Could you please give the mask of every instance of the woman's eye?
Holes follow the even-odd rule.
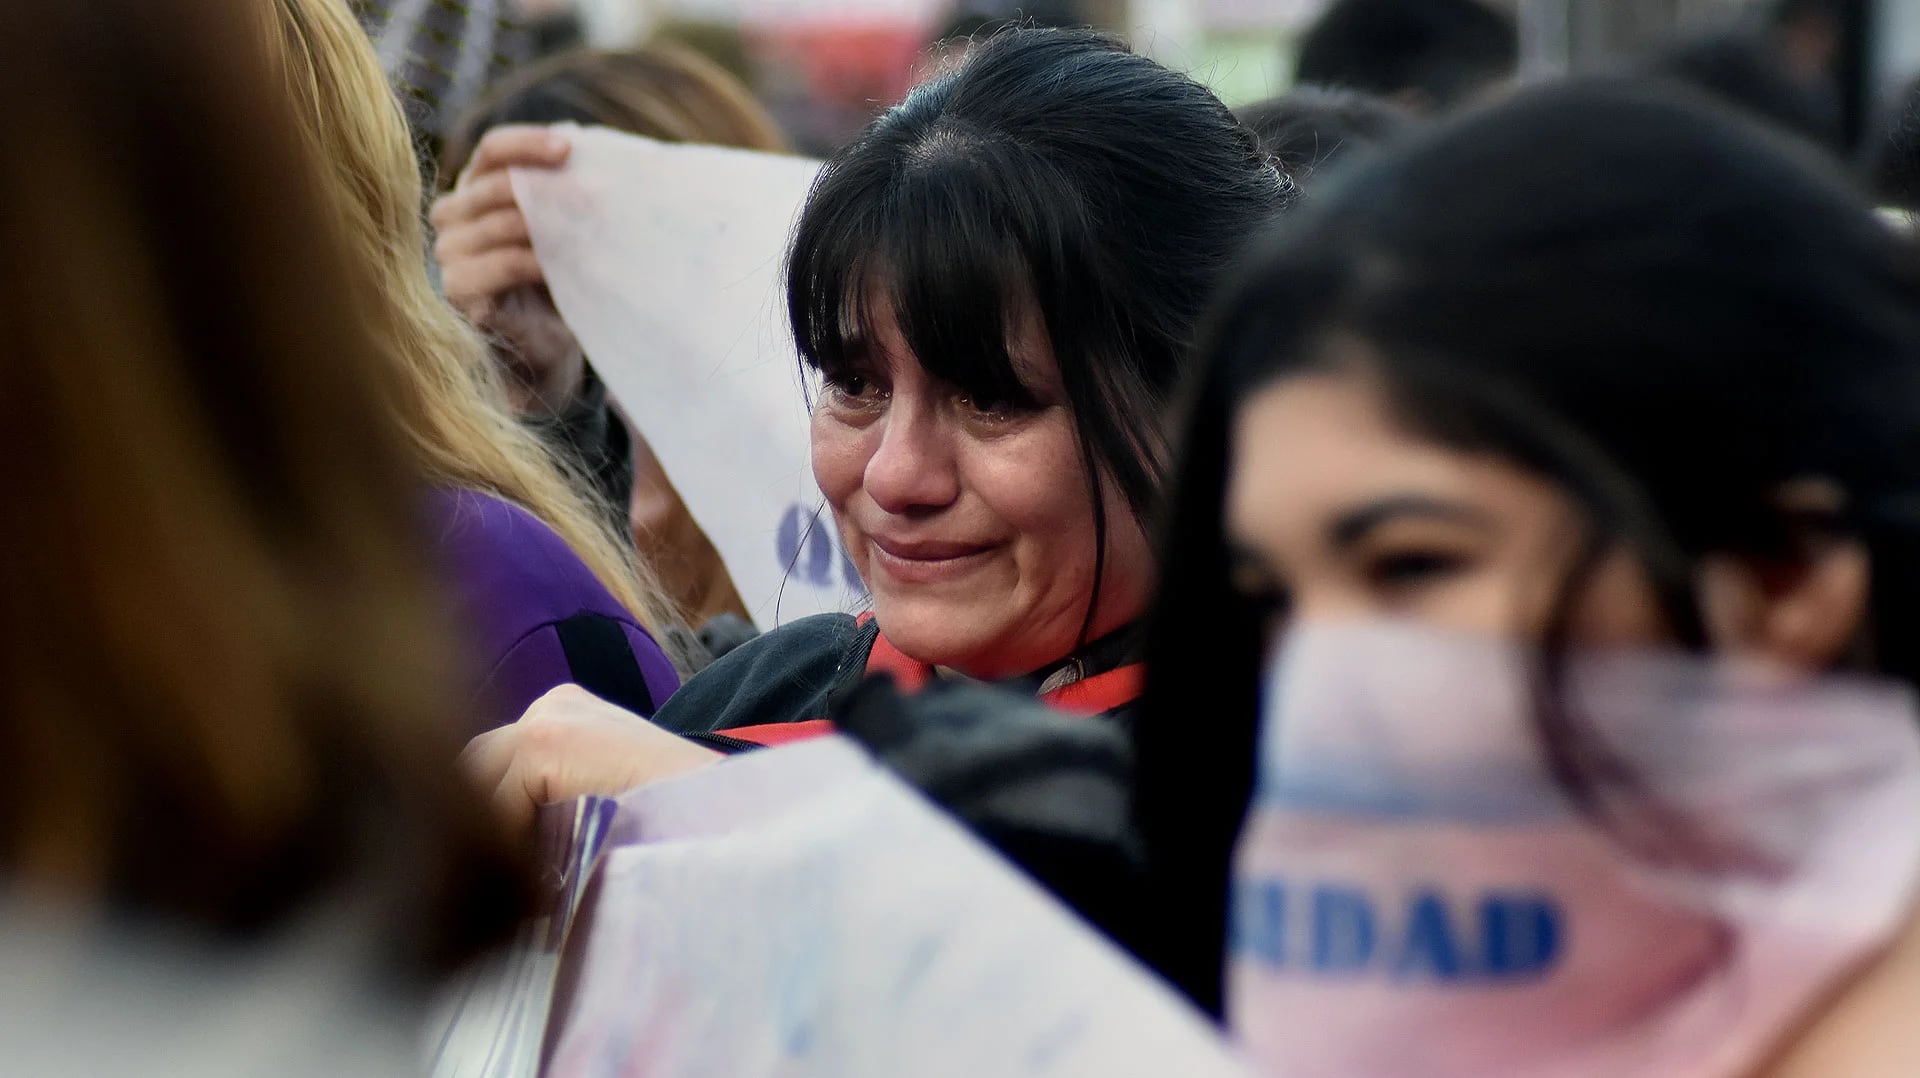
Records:
[[[963,395],[958,398],[959,403],[973,415],[989,422],[1001,422],[1009,420],[1029,410],[1019,402],[1006,398],[981,395]]]
[[[849,373],[825,378],[825,385],[835,397],[845,401],[854,402],[872,399],[880,394],[878,387],[864,376]]]
[[[1406,587],[1431,582],[1449,575],[1464,567],[1465,559],[1456,554],[1430,551],[1408,551],[1378,556],[1371,561],[1366,570],[1369,578],[1375,585],[1392,588]]]

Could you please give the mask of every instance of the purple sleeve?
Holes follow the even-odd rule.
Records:
[[[657,709],[679,688],[680,677],[663,649],[645,629],[637,624],[629,623],[623,627]]]
[[[575,682],[557,627],[548,623],[529,633],[502,655],[480,688],[475,721],[482,731],[515,722],[536,699],[556,686]],[[678,676],[666,655],[645,629],[629,621],[621,626],[656,708],[678,688]]]
[[[515,722],[534,701],[551,689],[572,680],[557,631],[552,625],[545,625],[526,636],[502,656],[487,677],[479,692],[475,706],[481,711],[475,718],[478,729],[484,731]]]
[[[581,680],[571,668],[559,627],[585,618],[618,628],[656,708],[678,687],[677,676],[660,646],[553,531],[519,506],[474,491],[438,491],[433,503],[440,560],[453,589],[457,619],[468,649],[468,668],[476,673],[475,728],[483,730],[517,720],[531,702],[555,686]]]

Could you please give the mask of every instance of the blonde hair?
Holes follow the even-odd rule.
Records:
[[[554,530],[619,601],[667,647],[661,629],[672,613],[651,575],[586,496],[587,482],[513,414],[504,381],[482,336],[438,294],[428,274],[423,180],[400,102],[386,79],[370,41],[343,0],[274,0],[278,15],[277,48],[308,139],[331,168],[322,181],[337,203],[343,231],[359,256],[379,271],[382,301],[376,304],[374,332],[388,341],[404,368],[397,415],[430,482],[482,491],[520,505]]]

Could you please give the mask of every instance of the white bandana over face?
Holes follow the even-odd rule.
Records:
[[[1236,857],[1228,990],[1229,1024],[1253,1056],[1276,1075],[1733,1075],[1757,1063],[1846,976],[1882,950],[1911,915],[1920,868],[1920,716],[1906,687],[1865,679],[1796,677],[1739,660],[1644,651],[1574,655],[1541,721],[1537,654],[1521,645],[1388,623],[1295,627],[1269,666],[1257,789]],[[1542,728],[1563,729],[1606,777],[1593,804],[1577,805],[1550,764]]]

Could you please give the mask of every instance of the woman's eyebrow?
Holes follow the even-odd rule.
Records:
[[[1375,529],[1392,520],[1408,517],[1440,520],[1467,525],[1484,530],[1491,527],[1491,522],[1484,513],[1471,507],[1426,495],[1412,494],[1398,494],[1380,498],[1343,514],[1330,525],[1328,531],[1333,547],[1350,547]]]

